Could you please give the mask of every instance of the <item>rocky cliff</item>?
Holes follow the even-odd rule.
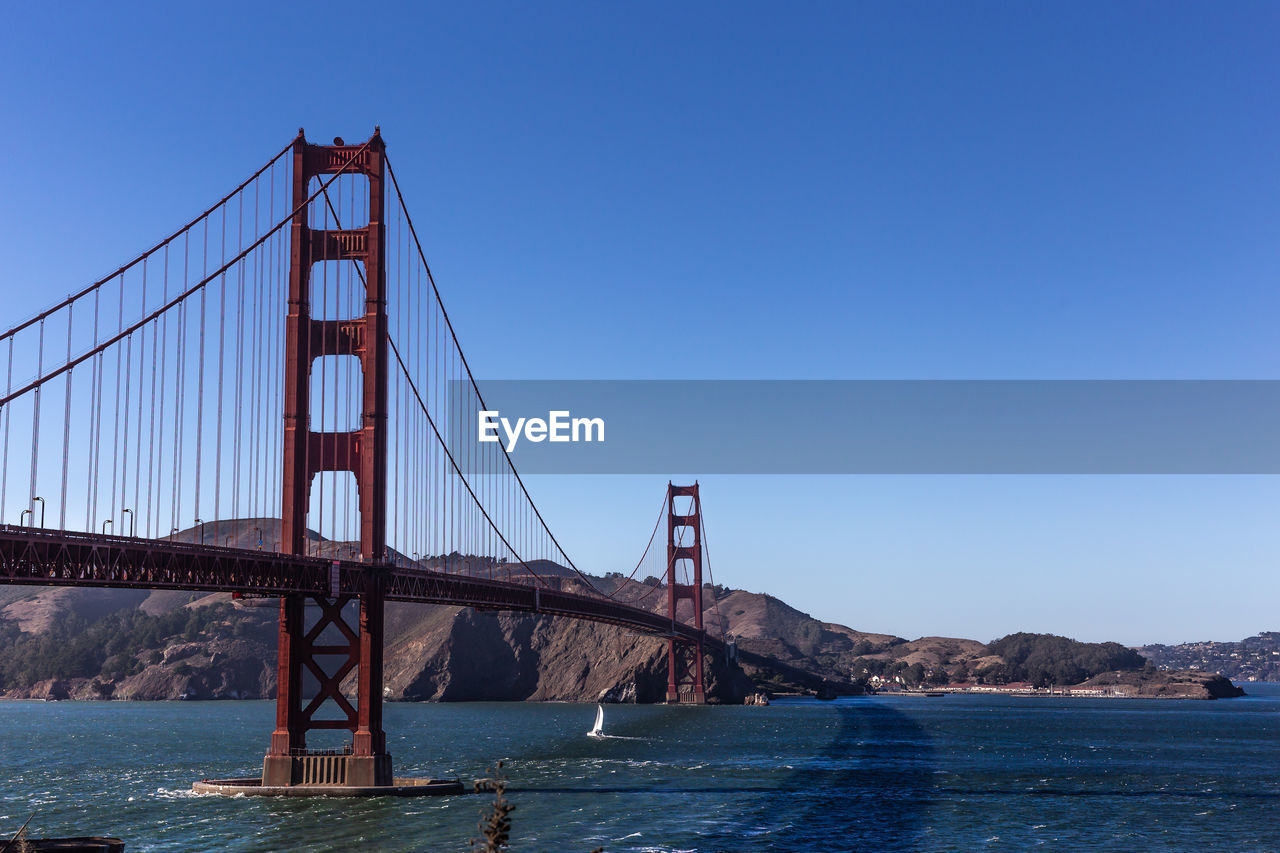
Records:
[[[663,700],[667,683],[666,644],[660,639],[632,634],[614,626],[543,616],[482,612],[467,608],[435,608],[423,615],[419,606],[403,604],[392,606],[385,672],[387,695],[395,699],[444,701],[491,700],[654,702]],[[721,654],[705,656],[709,701],[738,704],[755,686],[736,667],[728,666]]]

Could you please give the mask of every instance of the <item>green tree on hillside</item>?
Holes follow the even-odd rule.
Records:
[[[1084,643],[1060,636],[1047,634],[1015,633],[994,641],[987,646],[987,653],[1002,657],[1003,663],[985,667],[976,674],[988,682],[997,684],[1024,681],[1040,686],[1077,684],[1103,672],[1141,670],[1147,661],[1140,654],[1117,643]]]

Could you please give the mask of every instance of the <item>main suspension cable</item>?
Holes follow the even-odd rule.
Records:
[[[454,457],[448,448],[434,420],[429,413],[412,377],[408,372],[399,350],[392,338],[388,334],[388,343],[420,407],[442,448],[462,483],[489,525],[494,529],[505,546],[534,578],[546,585],[545,581],[535,572],[508,541],[500,529],[495,525],[484,506],[479,501]]]
[[[367,141],[320,187],[277,224],[229,261],[223,264],[220,268],[186,289],[144,317],[73,360],[13,391],[0,398],[0,407],[72,369],[142,328],[183,302],[219,275],[232,267],[260,246],[292,220],[293,216],[304,208],[313,200],[357,158],[369,146]]]
[[[294,146],[292,140],[265,165],[210,207],[163,240],[106,276],[94,282],[50,308],[0,334],[0,342],[62,310],[87,295],[94,292],[118,276],[122,275],[148,257],[164,247],[212,213],[240,192],[275,163]]]
[[[454,348],[482,408],[487,409],[486,405],[459,342],[425,257],[425,253],[404,200],[403,195],[389,158],[384,158],[398,201],[413,239],[422,265],[425,270],[442,317],[454,342]],[[507,449],[502,446],[502,452],[515,479],[546,535],[569,566],[581,579],[598,592],[604,593],[597,589],[589,577],[579,570],[552,533],[532,499],[523,481],[511,460]]]

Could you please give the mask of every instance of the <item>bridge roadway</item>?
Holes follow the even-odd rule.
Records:
[[[333,597],[333,565],[338,564],[337,595],[359,595],[366,587],[367,571],[386,572],[386,600],[538,613],[619,625],[641,633],[693,642],[700,637],[707,648],[721,648],[721,640],[661,614],[598,597],[508,582],[397,566],[373,566],[362,562],[140,538],[0,525],[0,583],[7,584],[186,590],[278,596],[293,593]]]

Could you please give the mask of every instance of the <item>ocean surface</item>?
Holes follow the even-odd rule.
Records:
[[[588,738],[596,706],[564,704],[390,704],[385,722],[397,775],[478,778],[499,758],[507,764],[515,851],[586,851],[922,850],[1280,851],[1280,685],[1254,685],[1247,698],[1211,702],[949,696],[942,698],[880,696],[825,702],[795,700],[763,707],[608,706],[603,739]],[[467,850],[489,797],[338,799],[227,798],[190,792],[198,778],[258,774],[274,717],[271,702],[166,703],[0,702],[0,833],[12,833],[33,811],[32,835],[110,834],[126,839],[128,851]]]

